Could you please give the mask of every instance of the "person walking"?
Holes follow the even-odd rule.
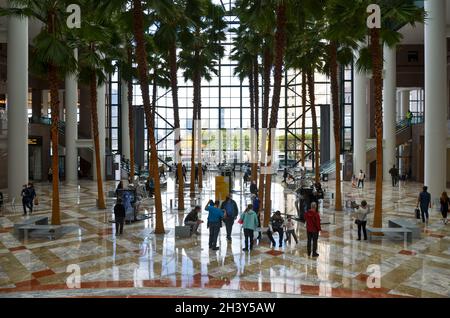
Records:
[[[272,244],[272,247],[276,247],[276,243],[273,237],[273,233],[276,232],[279,234],[279,245],[280,249],[282,247],[284,230],[283,231],[284,221],[280,211],[276,211],[270,219],[269,228],[267,234]]]
[[[185,183],[187,180],[187,176],[186,178],[187,173],[187,169],[185,165],[183,163],[182,168],[182,172]]]
[[[307,248],[308,256],[311,256],[311,244],[312,246],[312,257],[318,257],[319,255],[317,252],[319,233],[321,230],[321,222],[319,213],[317,211],[317,205],[313,202],[309,211],[305,213],[305,217],[307,232]]]
[[[252,204],[249,204],[244,212],[241,216],[240,219],[242,223],[244,231],[244,236],[245,238],[243,251],[248,251],[253,249],[254,235],[254,231],[256,231],[258,224],[258,219],[256,214],[253,208]]]
[[[51,166],[48,170],[48,181],[51,182],[52,182],[53,178],[53,174]]]
[[[258,228],[260,229],[261,227],[260,207],[260,202],[259,198],[256,194],[252,194],[252,200],[253,212],[254,210],[257,215],[258,221]],[[261,240],[262,236],[262,234],[261,230],[260,230],[257,239],[260,240]]]
[[[122,199],[118,198],[120,199],[117,199],[117,202],[114,207],[114,211],[116,230],[116,236],[118,236],[123,234],[123,230],[126,214],[125,207],[122,203]]]
[[[254,181],[251,181],[250,188],[250,193],[253,194],[257,195],[258,191],[256,181],[252,180]]]
[[[394,188],[397,184],[399,179],[399,171],[394,164],[393,166],[389,171],[389,175],[390,173],[392,181],[392,185]]]
[[[33,208],[34,202],[37,196],[34,186],[32,183],[28,183],[28,187],[27,185],[29,197],[27,201],[27,206],[30,210],[30,214],[32,214],[33,210]]]
[[[207,225],[209,229],[209,248],[215,251],[219,250],[219,247],[217,247],[217,241],[220,230],[222,220],[224,216],[224,211],[219,208],[219,201],[213,202],[215,201],[210,200],[204,209],[209,212],[208,216]]]
[[[416,207],[419,208],[420,205],[420,207],[422,222],[428,224],[429,215],[428,210],[431,206],[431,197],[430,193],[427,192],[428,188],[427,186],[424,186],[422,192],[420,193],[418,198]]]
[[[199,206],[195,206],[195,207],[186,217],[184,221],[185,226],[190,226],[190,230],[191,236],[194,232],[196,235],[200,235],[199,231],[198,233],[198,228],[201,223],[203,223],[204,222],[199,219],[198,214],[200,213],[201,209],[201,207]]]
[[[410,127],[412,123],[413,116],[412,112],[408,109],[407,113],[406,114],[407,126]]]
[[[286,237],[285,242],[289,242],[287,243],[291,244],[291,235],[294,239],[296,244],[298,244],[298,240],[296,235],[295,232],[295,225],[292,219],[292,217],[293,216],[289,215],[285,224],[286,233]]]
[[[22,202],[24,214],[23,212],[24,217],[26,214],[27,216],[27,208],[29,207],[29,203],[30,195],[29,190],[27,186],[28,185],[23,185],[23,188],[21,192]]]
[[[356,240],[360,241],[361,239],[361,232],[362,230],[364,236],[364,240],[367,240],[367,233],[366,229],[367,221],[367,215],[371,213],[371,212],[370,208],[365,200],[364,199],[361,203],[360,207],[359,207],[353,212],[355,219],[355,224],[357,224],[358,228],[358,239]]]
[[[285,183],[287,182],[287,178],[289,175],[287,168],[284,168],[283,175],[283,181],[281,181]]]
[[[448,222],[447,217],[449,211],[450,205],[450,200],[447,194],[448,193],[444,191],[441,196],[440,201],[440,209],[442,216],[442,220],[443,224],[447,225]]]
[[[239,213],[238,207],[236,203],[231,197],[229,194],[227,197],[226,195],[226,200],[222,203],[221,208],[221,209],[225,211],[224,216],[224,221],[226,228],[227,238],[228,242],[232,240],[231,236],[232,232],[232,228],[235,221]]]
[[[366,177],[365,174],[361,168],[360,171],[358,178],[358,187],[359,189],[361,184],[361,188],[364,188],[364,184],[365,178]]]

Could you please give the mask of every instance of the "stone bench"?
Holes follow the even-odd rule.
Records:
[[[62,226],[60,225],[46,225],[28,224],[30,225],[25,225],[19,228],[19,236],[23,237],[27,239],[28,237],[29,232],[34,232],[32,233],[36,236],[45,237],[50,237],[50,239],[55,239],[58,235],[58,237],[61,236],[62,232]]]
[[[368,235],[368,239],[372,241],[373,235],[373,233],[394,234],[403,234],[403,240],[410,242],[412,242],[412,231],[406,228],[401,227],[385,228],[378,228],[368,227],[366,228]]]
[[[175,237],[178,238],[190,238],[191,236],[191,227],[189,226],[184,225],[182,226],[176,226],[175,229]]]
[[[414,223],[409,220],[401,219],[392,219],[394,220],[389,220],[388,223],[389,228],[397,228],[402,227],[408,229],[412,231],[412,238],[415,239],[420,239],[421,228]]]
[[[14,233],[20,236],[24,232],[19,230],[24,226],[33,225],[48,225],[48,217],[44,216],[34,216],[36,217],[32,217],[26,218],[17,223],[14,224]]]

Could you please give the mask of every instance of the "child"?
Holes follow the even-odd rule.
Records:
[[[357,180],[356,175],[353,175],[352,178],[352,188],[357,188]]]
[[[296,235],[295,232],[295,228],[294,223],[291,216],[289,215],[288,214],[287,220],[285,224],[286,232],[286,237],[285,242],[289,242],[290,245],[291,241],[291,235],[293,236],[296,243],[297,244],[298,244],[298,240]]]

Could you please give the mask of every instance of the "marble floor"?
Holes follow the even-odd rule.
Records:
[[[190,210],[180,211],[169,208],[176,205],[174,182],[169,177],[167,188],[163,193],[165,235],[153,235],[154,219],[151,199],[141,205],[141,212],[152,216],[148,220],[126,225],[122,236],[116,237],[112,214],[113,199],[108,199],[108,210],[99,210],[95,207],[96,183],[82,180],[79,185],[63,185],[60,190],[62,224],[71,229],[61,238],[54,240],[43,238],[18,239],[14,234],[13,225],[23,218],[20,205],[15,214],[8,210],[0,219],[0,297],[256,297],[450,297],[450,225],[445,226],[440,221],[440,214],[437,209],[432,209],[429,225],[418,224],[421,229],[421,237],[409,243],[385,238],[372,241],[357,241],[356,229],[349,212],[336,212],[331,209],[334,203],[327,199],[321,211],[324,225],[319,241],[319,258],[309,258],[306,254],[306,233],[303,223],[297,223],[298,244],[273,249],[263,241],[250,253],[242,252],[243,232],[237,222],[233,228],[232,242],[227,242],[224,227],[220,233],[219,251],[208,250],[208,229],[203,224],[200,228],[201,235],[186,239],[175,239],[174,227],[182,224],[184,217]],[[383,223],[392,218],[406,218],[415,222],[414,213],[415,201],[422,184],[415,183],[401,184],[396,189],[386,182],[383,194]],[[294,193],[281,187],[281,178],[277,176],[272,188],[273,207],[287,214],[294,214]],[[367,200],[371,206],[374,201],[374,183],[367,182],[364,190],[351,188],[351,184],[343,182],[344,200]],[[50,216],[50,183],[35,184],[40,203],[33,215]],[[192,200],[186,194],[186,206],[193,204],[205,205],[214,193],[213,175],[207,175],[205,189]],[[241,207],[250,202],[249,192],[236,180],[234,198]],[[106,182],[106,191],[114,190],[116,182]],[[332,193],[334,181],[324,185]],[[206,220],[207,214],[203,212],[202,218]]]

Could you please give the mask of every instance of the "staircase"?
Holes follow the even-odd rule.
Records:
[[[414,116],[412,120],[410,126],[406,118],[396,123],[396,146],[399,146],[407,142],[412,139],[412,130],[414,125],[422,124],[424,121],[424,116]],[[370,163],[376,160],[376,146],[372,145],[368,145],[366,159],[367,163]]]

